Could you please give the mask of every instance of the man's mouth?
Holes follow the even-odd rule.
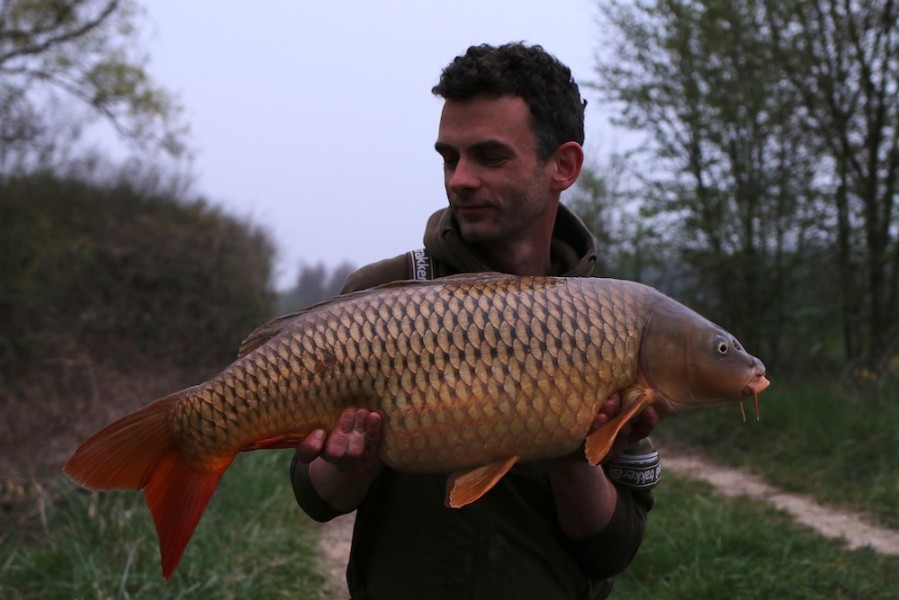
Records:
[[[492,209],[491,205],[483,204],[456,204],[451,207],[454,214],[460,217],[466,217],[481,216]]]

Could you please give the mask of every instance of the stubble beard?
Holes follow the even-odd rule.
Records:
[[[484,218],[467,222],[456,214],[454,215],[462,238],[466,242],[479,245],[504,244],[526,235],[541,218],[546,207],[532,200],[537,193],[529,187],[509,196],[507,204],[498,203],[489,198],[485,201],[476,200],[473,204],[483,204],[491,208]],[[467,198],[459,204],[472,204],[471,199]]]

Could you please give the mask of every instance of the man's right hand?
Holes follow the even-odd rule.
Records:
[[[368,488],[383,466],[378,456],[383,421],[379,414],[365,409],[345,408],[335,428],[327,436],[323,430],[315,430],[297,446],[296,452],[298,461],[309,464],[310,481],[317,494],[335,509],[345,512],[353,511],[364,498]]]

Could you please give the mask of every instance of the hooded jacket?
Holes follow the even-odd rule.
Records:
[[[607,598],[612,586],[611,577],[627,567],[642,541],[647,513],[654,503],[649,489],[617,484],[618,500],[612,519],[603,531],[584,539],[571,540],[560,529],[550,484],[541,461],[517,464],[490,492],[476,502],[457,510],[443,506],[447,474],[410,474],[383,467],[357,511],[347,579],[353,600],[389,598],[470,599],[528,598],[591,599]],[[448,208],[431,215],[423,237],[425,252],[409,253],[367,265],[349,276],[342,292],[355,291],[398,280],[442,277],[461,273],[495,271],[475,247],[463,241]],[[551,246],[552,273],[561,276],[590,276],[597,258],[593,237],[579,219],[564,206],[559,206]],[[291,471],[296,499],[305,512],[315,520],[326,521],[340,514],[318,497],[308,478],[308,466],[294,461]]]
[[[430,278],[434,278],[463,273],[481,273],[495,270],[477,249],[463,241],[449,210],[441,209],[433,214],[428,220],[423,239],[425,250],[430,261]],[[580,220],[563,205],[559,206],[551,243],[551,256],[552,274],[560,276],[591,276],[596,262],[596,251],[593,237]],[[408,253],[371,264],[356,271],[349,276],[342,292],[358,291],[388,282],[415,278],[414,266]]]

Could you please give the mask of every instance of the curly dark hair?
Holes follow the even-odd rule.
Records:
[[[537,138],[536,156],[545,161],[560,145],[569,141],[584,144],[584,111],[587,101],[581,99],[578,86],[572,76],[570,69],[538,45],[529,46],[522,42],[514,42],[498,46],[484,44],[469,47],[464,55],[458,56],[442,71],[438,84],[432,88],[432,93],[447,100],[465,100],[480,96],[494,96],[513,95],[521,97],[529,106],[532,117],[532,127]]]

